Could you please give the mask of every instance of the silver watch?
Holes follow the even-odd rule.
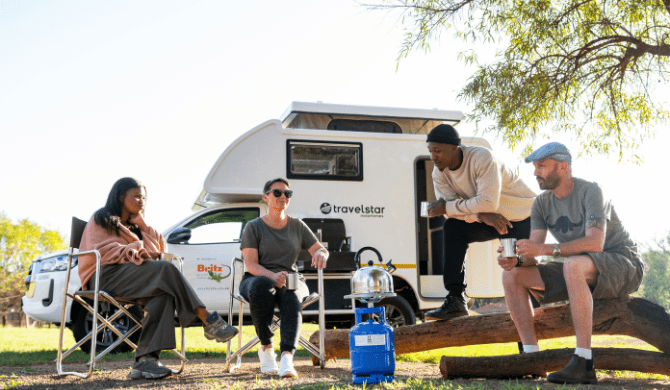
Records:
[[[554,248],[552,254],[553,257],[561,257],[561,251],[559,245],[560,244],[554,244]]]

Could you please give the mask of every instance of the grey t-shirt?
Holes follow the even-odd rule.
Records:
[[[259,264],[270,271],[275,272],[285,271],[290,272],[297,272],[296,262],[301,249],[308,249],[317,242],[317,238],[305,223],[299,219],[288,216],[288,222],[282,229],[276,229],[269,226],[259,217],[247,223],[242,234],[241,249],[250,248],[257,249],[259,254]]]
[[[567,242],[584,237],[590,222],[597,218],[605,218],[607,222],[604,251],[623,246],[631,246],[635,245],[619,219],[610,200],[605,198],[601,189],[597,183],[590,182],[574,177],[574,187],[568,196],[559,200],[552,191],[546,191],[538,195],[532,207],[531,218],[531,230],[549,230],[559,243]]]

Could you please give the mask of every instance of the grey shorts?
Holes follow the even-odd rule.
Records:
[[[644,265],[636,246],[611,249],[604,252],[587,253],[593,261],[598,271],[595,284],[589,286],[594,299],[619,297],[628,295],[638,290],[644,274]],[[564,301],[568,301],[568,294],[563,271],[563,262],[551,261],[537,265],[540,275],[545,286],[545,291],[535,290],[531,291],[532,295],[542,304]]]

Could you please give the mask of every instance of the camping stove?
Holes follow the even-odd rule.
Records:
[[[386,297],[397,296],[393,291],[393,282],[391,274],[395,269],[390,260],[386,265],[390,272],[381,267],[372,265],[360,268],[360,254],[366,250],[374,250],[381,264],[381,256],[377,250],[371,247],[364,247],[356,253],[355,260],[359,267],[351,279],[351,293],[344,298],[353,298],[368,304],[368,308],[359,308],[355,309],[356,325],[350,329],[349,342],[353,384],[374,384],[382,382],[392,382],[394,378],[395,361],[394,352],[394,335],[393,328],[386,323],[384,307],[374,307],[374,303],[378,302]],[[375,321],[370,314],[379,314],[379,321]],[[367,321],[362,321],[362,315],[369,314]]]

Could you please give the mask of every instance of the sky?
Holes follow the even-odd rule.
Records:
[[[470,48],[445,33],[430,53],[414,52],[396,68],[396,59],[403,37],[398,14],[368,10],[355,1],[298,0],[283,2],[267,0],[223,1],[90,1],[44,2],[0,0],[0,211],[15,221],[26,218],[68,236],[71,216],[87,219],[104,203],[115,180],[125,176],[137,177],[146,185],[148,194],[147,221],[161,231],[192,213],[191,208],[213,163],[235,138],[266,120],[278,118],[292,101],[470,111],[468,104],[457,100],[458,92],[475,69],[458,61],[457,53]],[[574,153],[573,175],[600,183],[612,200],[623,223],[637,241],[645,244],[666,236],[670,230],[670,208],[665,207],[668,187],[666,157],[670,134],[658,127],[656,138],[641,147],[644,165],[619,164],[616,157],[576,157],[580,152],[570,137],[552,138],[567,144]],[[518,171],[531,188],[539,191],[530,166],[520,159],[521,149],[511,150],[492,134],[485,134],[497,155]],[[463,123],[457,128],[463,136],[476,134],[475,124]],[[482,61],[493,58],[495,46],[478,49]],[[535,147],[548,141],[537,140]]]

